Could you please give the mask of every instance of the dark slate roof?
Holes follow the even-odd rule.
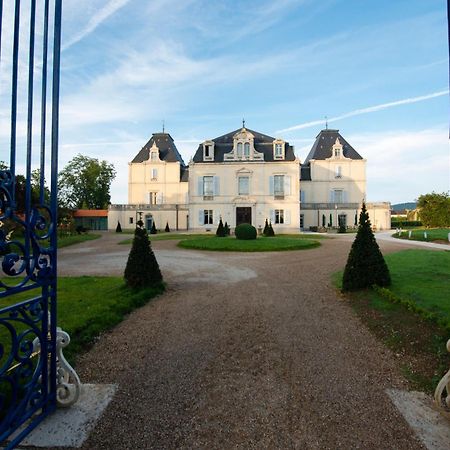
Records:
[[[139,152],[132,161],[132,163],[140,163],[149,160],[149,151],[154,142],[159,149],[159,156],[162,161],[171,162],[180,162],[181,166],[185,167],[185,164],[181,156],[176,147],[172,137],[167,133],[153,133],[150,139]]]
[[[181,172],[180,179],[181,182],[188,182],[189,180],[189,169],[190,168],[183,166],[180,167]]]
[[[300,180],[305,181],[311,181],[311,170],[310,166],[302,166],[300,172]]]
[[[254,135],[254,146],[256,151],[264,154],[264,161],[270,162],[273,161],[294,161],[295,159],[294,148],[287,143],[285,143],[285,160],[274,160],[273,153],[273,142],[276,138],[246,128],[246,130]],[[193,158],[193,162],[202,162],[206,163],[213,162],[224,162],[224,154],[232,152],[233,146],[233,136],[243,130],[240,128],[231,132],[211,140],[214,142],[214,161],[203,161],[203,143],[200,144]]]
[[[346,158],[355,159],[363,159],[349,143],[340,135],[339,130],[326,129],[321,131],[317,136],[312,148],[311,149],[303,164],[303,166],[309,165],[309,161],[312,159],[319,160],[323,160],[332,157],[332,147],[338,137],[343,147],[343,154]]]

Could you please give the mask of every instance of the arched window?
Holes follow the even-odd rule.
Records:
[[[242,157],[243,146],[242,143],[238,143],[237,146],[237,155],[238,157]]]
[[[249,157],[250,155],[250,145],[247,141],[244,145],[244,156]]]

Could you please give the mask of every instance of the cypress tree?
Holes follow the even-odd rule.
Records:
[[[121,225],[119,220],[116,228],[116,232],[118,233],[123,231],[122,230]]]
[[[150,234],[157,234],[157,230],[155,225],[155,221],[153,219],[152,224],[152,225],[151,229]]]
[[[322,214],[322,227],[325,228],[326,224],[326,219],[325,214]]]
[[[218,226],[216,232],[216,236],[219,237],[224,237],[226,236],[224,226],[222,220],[222,218],[220,218]]]
[[[165,232],[170,232],[170,228],[168,222],[166,222]]]
[[[365,204],[363,203],[360,215],[358,230],[350,251],[344,273],[342,291],[353,291],[366,288],[376,284],[381,287],[390,285],[391,280],[388,268],[374,236]]]
[[[329,224],[330,229],[333,225],[332,219],[332,215],[330,212],[329,223]]]
[[[135,232],[132,247],[129,254],[124,274],[124,277],[127,285],[132,288],[139,288],[156,286],[162,282],[162,277],[157,260],[152,250],[147,232],[143,227],[137,226]]]
[[[268,236],[269,231],[269,227],[267,217],[265,220],[264,230],[263,228],[263,234],[264,236]]]

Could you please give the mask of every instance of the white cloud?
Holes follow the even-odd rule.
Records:
[[[450,93],[448,89],[420,96],[403,99],[356,110],[334,117],[328,119],[328,123],[336,122],[343,119],[355,116],[383,110],[402,105],[415,103],[447,95]],[[326,122],[325,118],[300,124],[277,131],[277,133],[289,132],[292,131],[311,127],[319,125],[324,125]]]
[[[450,157],[448,137],[448,130],[443,128],[414,131],[392,131],[380,133],[351,135],[346,138],[367,161],[367,185],[368,199],[375,201],[390,201],[394,203],[415,200],[419,195],[433,191],[441,192],[450,190]]]
[[[84,9],[83,1],[77,0],[73,2],[69,2],[67,6],[72,7],[76,4],[77,10],[81,13],[83,18],[90,17],[84,25],[79,24],[79,29],[70,36],[63,42],[62,51],[66,50],[89,35],[100,25],[111,16],[124,6],[129,3],[130,0],[111,0],[102,6],[100,6],[94,11],[92,15],[86,14],[86,9]],[[68,16],[68,20],[74,21],[73,11],[69,10]],[[97,2],[90,2],[92,7],[92,3],[96,4]]]

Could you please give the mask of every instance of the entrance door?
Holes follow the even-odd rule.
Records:
[[[251,224],[252,220],[251,207],[237,207],[236,210],[236,226],[241,224],[243,223],[247,223]]]

